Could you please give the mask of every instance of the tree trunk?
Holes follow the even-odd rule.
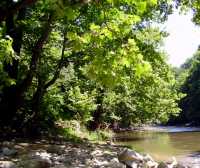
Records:
[[[16,108],[17,105],[15,99],[16,101],[17,96],[16,89],[17,91],[16,85],[12,85],[8,87],[5,87],[3,90],[3,97],[0,106],[0,110],[4,112],[5,112],[1,119],[2,120],[1,123],[3,125],[7,125],[11,123],[11,118],[13,118],[15,113],[17,109]],[[7,29],[6,34],[10,36],[13,40],[13,49],[18,56],[20,56],[20,52],[22,45],[23,31],[21,26],[19,25],[15,25],[14,17],[13,14],[10,14],[6,19],[6,27]],[[14,79],[17,83],[18,73],[18,60],[14,59],[13,58],[12,64],[6,63],[4,63],[4,71],[7,72],[9,78]],[[23,7],[19,12],[17,17],[16,22],[24,19],[26,10]]]
[[[45,25],[42,33],[40,37],[36,43],[32,51],[32,56],[29,70],[25,78],[22,82],[18,82],[16,86],[12,86],[8,88],[6,88],[4,93],[3,96],[3,101],[2,99],[0,110],[4,112],[4,118],[0,119],[2,120],[1,124],[4,125],[2,126],[7,125],[11,126],[13,122],[14,117],[16,116],[17,112],[22,106],[24,103],[24,95],[27,90],[31,86],[34,75],[37,68],[38,60],[39,59],[42,52],[43,47],[48,38],[51,31],[52,15],[49,15],[49,17]],[[7,67],[8,72],[9,72],[12,77],[17,77],[17,76],[16,72],[18,67],[18,62],[15,62],[15,64],[13,64],[13,67]],[[17,44],[13,43],[13,47],[14,49],[18,49],[20,43],[20,49],[21,47],[20,41],[15,43]],[[6,25],[11,27],[13,25],[11,21]],[[12,40],[18,40],[16,39],[18,38],[14,39]],[[16,122],[20,122],[22,121],[18,121]]]
[[[15,25],[14,21],[14,17],[12,14],[8,16],[6,20],[6,26],[7,30],[6,34],[10,36],[13,40],[13,44],[12,45],[13,49],[18,56],[20,56],[20,53],[22,45],[23,31],[21,26],[19,25]],[[12,64],[8,63],[7,62],[4,66],[5,71],[8,72],[9,77],[13,79],[17,80],[18,74],[18,65],[19,61],[18,60],[14,58],[12,62]],[[16,22],[23,20],[25,17],[26,9],[22,8],[19,12]]]
[[[38,84],[37,89],[34,95],[33,94],[32,104],[33,118],[39,118],[36,116],[40,116],[39,115],[40,104],[42,103],[42,99],[46,91],[44,87],[44,81],[43,83],[42,79],[38,79]]]
[[[65,32],[64,34],[64,38],[62,48],[61,56],[60,60],[59,60],[55,71],[53,76],[50,80],[46,82],[42,80],[42,77],[38,75],[38,84],[37,89],[33,97],[32,102],[32,116],[34,121],[38,121],[42,114],[40,112],[40,106],[42,102],[42,100],[48,88],[54,84],[59,77],[60,73],[61,70],[64,65],[66,66],[70,63],[66,62],[68,63],[65,65],[64,58],[64,52],[66,47],[65,45],[66,41]]]
[[[97,108],[93,114],[93,119],[89,124],[89,129],[93,131],[94,131],[100,128],[102,115],[103,113],[103,105],[104,93],[104,89],[100,88],[98,90],[97,101],[96,99],[97,107]]]
[[[7,17],[11,15],[14,15],[23,8],[24,8],[33,4],[37,2],[37,0],[22,0],[16,3],[12,2],[14,1],[9,1],[6,6],[7,7],[3,6],[0,6],[0,23],[5,20],[6,20]],[[9,0],[5,0],[7,1]]]

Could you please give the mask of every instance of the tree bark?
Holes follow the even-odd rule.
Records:
[[[66,47],[65,45],[67,40],[64,32],[64,38],[62,47],[61,58],[58,62],[57,67],[52,78],[48,81],[47,82],[43,81],[41,76],[38,76],[38,84],[37,89],[33,97],[32,102],[32,109],[33,115],[32,115],[34,119],[33,120],[37,121],[40,117],[40,106],[42,102],[42,100],[47,90],[50,86],[54,84],[59,77],[60,73],[61,70],[64,65],[66,66],[64,60],[64,52]]]
[[[49,15],[49,17],[45,25],[42,33],[40,37],[36,43],[32,51],[32,56],[29,68],[29,70],[25,78],[18,86],[17,95],[17,100],[16,98],[17,104],[17,109],[19,109],[24,103],[24,95],[25,93],[32,84],[33,78],[37,69],[38,61],[41,55],[44,44],[47,42],[49,36],[52,29],[52,25],[51,27],[53,16],[51,15]],[[35,98],[34,97],[35,105],[37,101],[39,101],[40,103],[41,96],[43,93],[43,89],[42,84],[43,83],[39,82],[40,87],[39,87],[34,96]],[[37,100],[38,98],[39,100]]]
[[[32,80],[37,69],[38,61],[42,52],[43,47],[44,45],[47,41],[49,36],[52,29],[52,25],[51,27],[53,17],[54,16],[50,15],[43,29],[43,31],[40,38],[38,40],[33,48],[32,53],[31,61],[30,63],[29,70],[24,80],[19,85],[19,94],[23,95],[26,90],[31,86],[32,82]]]
[[[0,23],[5,20],[11,15],[15,15],[17,12],[23,8],[24,8],[33,4],[37,2],[37,0],[22,0],[18,2],[17,3],[11,2],[5,6],[1,7],[0,8]]]
[[[33,94],[32,105],[32,110],[35,111],[39,110],[39,105],[43,96],[44,91],[45,93],[44,87],[44,83],[42,79],[43,78],[39,78],[38,80],[38,84],[37,89],[34,95]]]
[[[97,105],[97,109],[95,111],[92,116],[93,118],[93,119],[89,124],[89,129],[93,131],[94,131],[100,128],[101,122],[101,118],[103,114],[103,105],[104,93],[104,89],[100,88],[98,88],[98,93],[96,101]]]
[[[6,26],[7,30],[6,34],[10,36],[13,40],[13,44],[12,45],[13,49],[18,56],[20,56],[21,46],[22,48],[23,31],[21,25],[18,25],[14,23],[14,15],[11,14],[7,17],[6,22]],[[18,60],[14,58],[11,65],[10,63],[4,63],[4,69],[8,74],[10,78],[17,80],[18,74],[18,65],[19,61]],[[24,19],[25,17],[26,9],[24,8],[22,8],[19,12],[16,22],[17,22]]]
[[[38,60],[39,59],[42,52],[43,47],[46,42],[47,41],[52,28],[51,26],[52,22],[52,15],[50,15],[45,25],[44,26],[43,31],[40,37],[36,43],[32,51],[32,56],[29,68],[29,70],[25,78],[21,83],[17,83],[17,85],[13,87],[7,88],[7,91],[4,93],[3,98],[2,104],[0,108],[4,113],[4,118],[1,120],[5,121],[1,123],[4,125],[11,125],[11,123],[14,123],[13,120],[16,115],[18,110],[23,106],[24,102],[24,95],[28,88],[31,86],[33,78],[35,74],[37,68]],[[12,74],[11,72],[13,71],[10,71],[11,75]]]
[[[65,47],[66,43],[67,39],[66,40],[65,34],[64,32],[64,38],[62,47],[61,58],[58,63],[57,67],[52,78],[52,79],[47,82],[46,83],[44,86],[45,90],[46,89],[55,83],[58,78],[59,78],[60,72],[62,68],[65,64],[66,67],[66,61],[68,66],[69,63],[68,60],[65,60],[64,62],[64,54],[66,46]]]
[[[16,111],[16,85],[10,85],[12,86],[4,87],[3,92],[3,97],[0,106],[0,111],[6,112],[3,114],[2,119],[1,123],[4,124],[9,123],[11,117],[12,119],[14,115],[14,111]],[[19,25],[15,24],[15,22],[13,14],[10,14],[6,19],[6,27],[7,29],[6,34],[10,36],[13,40],[13,49],[18,56],[20,56],[21,47],[22,47],[23,30],[21,26],[22,25]],[[4,71],[7,72],[9,78],[14,79],[17,83],[18,73],[18,65],[19,61],[14,58],[12,61],[12,64],[8,63],[4,63]],[[25,15],[26,9],[22,8],[19,12],[16,21],[17,22],[24,19],[25,17]]]

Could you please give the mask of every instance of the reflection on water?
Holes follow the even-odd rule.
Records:
[[[118,139],[118,144],[121,144],[129,146],[136,150],[140,152],[147,153],[148,153],[153,156],[156,160],[167,160],[171,159],[172,156],[179,158],[196,153],[199,153],[200,149],[200,132],[155,132],[146,131],[142,132],[128,132],[120,133],[116,135],[116,139]]]

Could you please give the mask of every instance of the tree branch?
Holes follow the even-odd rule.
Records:
[[[64,32],[64,37],[62,49],[61,56],[61,58],[58,63],[56,70],[52,79],[45,84],[44,88],[45,90],[53,84],[54,84],[57,79],[59,78],[60,72],[62,68],[64,65],[64,53],[66,46],[65,47],[66,43],[67,39],[66,40],[65,34]]]

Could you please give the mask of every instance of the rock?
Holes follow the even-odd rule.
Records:
[[[143,160],[147,162],[150,161],[155,162],[152,157],[148,154],[145,154],[143,158]]]
[[[47,152],[51,153],[62,154],[64,153],[64,148],[61,147],[57,145],[52,145],[47,148]]]
[[[33,157],[33,158],[46,160],[50,160],[51,156],[52,155],[46,152],[47,151],[43,151],[41,152],[37,152],[31,156]]]
[[[94,150],[91,154],[92,156],[96,155],[94,156],[99,156],[103,155],[103,151],[99,149]]]
[[[137,163],[135,162],[127,161],[126,164],[126,168],[138,168],[139,167]]]
[[[118,155],[118,158],[119,162],[123,163],[128,166],[132,167],[132,168],[139,163],[143,162],[143,156],[138,153],[134,151],[129,149],[126,149]]]
[[[118,155],[118,159],[120,162],[129,161],[134,161],[139,162],[143,161],[143,156],[138,153],[134,151],[129,149],[126,149]]]
[[[54,168],[66,168],[66,166],[64,165],[58,165],[54,166]]]
[[[13,145],[13,142],[7,141],[3,141],[2,144],[4,146],[9,146]]]
[[[154,161],[150,161],[150,160],[146,162],[145,165],[147,168],[157,168],[158,167],[158,163]]]
[[[125,165],[119,162],[117,158],[113,158],[110,162],[108,166],[111,168],[125,168]]]
[[[176,158],[174,157],[172,157],[172,161],[173,159],[172,164],[171,162],[168,166],[168,168],[172,168],[176,167],[177,163],[178,165]]]
[[[0,161],[0,168],[16,168],[16,165],[11,161]]]
[[[139,167],[152,168],[157,168],[158,164],[158,163],[154,161],[152,157],[149,155],[148,154],[143,156],[136,152],[132,150],[128,149],[124,150],[122,153],[121,152],[118,156],[119,161],[132,168],[137,167],[135,168]]]
[[[32,160],[27,160],[21,161],[21,163],[19,165],[20,168],[22,167],[23,168],[50,168],[51,166],[51,165],[47,160],[39,159],[34,159]]]
[[[100,160],[95,158],[94,160],[93,158],[93,163],[95,166],[99,166],[102,167],[109,164],[108,161],[105,160],[105,161]]]
[[[2,154],[6,156],[13,156],[17,154],[17,151],[14,149],[10,149],[7,147],[3,147],[2,150]]]
[[[108,145],[115,145],[112,140],[107,140],[106,143]]]
[[[178,163],[175,167],[174,165],[174,168],[190,168],[188,166],[184,166]]]
[[[168,168],[168,165],[166,163],[163,162],[159,163],[159,164],[157,168]]]
[[[51,155],[45,151],[41,151],[39,152],[31,153],[27,156],[24,157],[21,161],[19,165],[19,167],[26,168],[50,168],[52,166]]]

